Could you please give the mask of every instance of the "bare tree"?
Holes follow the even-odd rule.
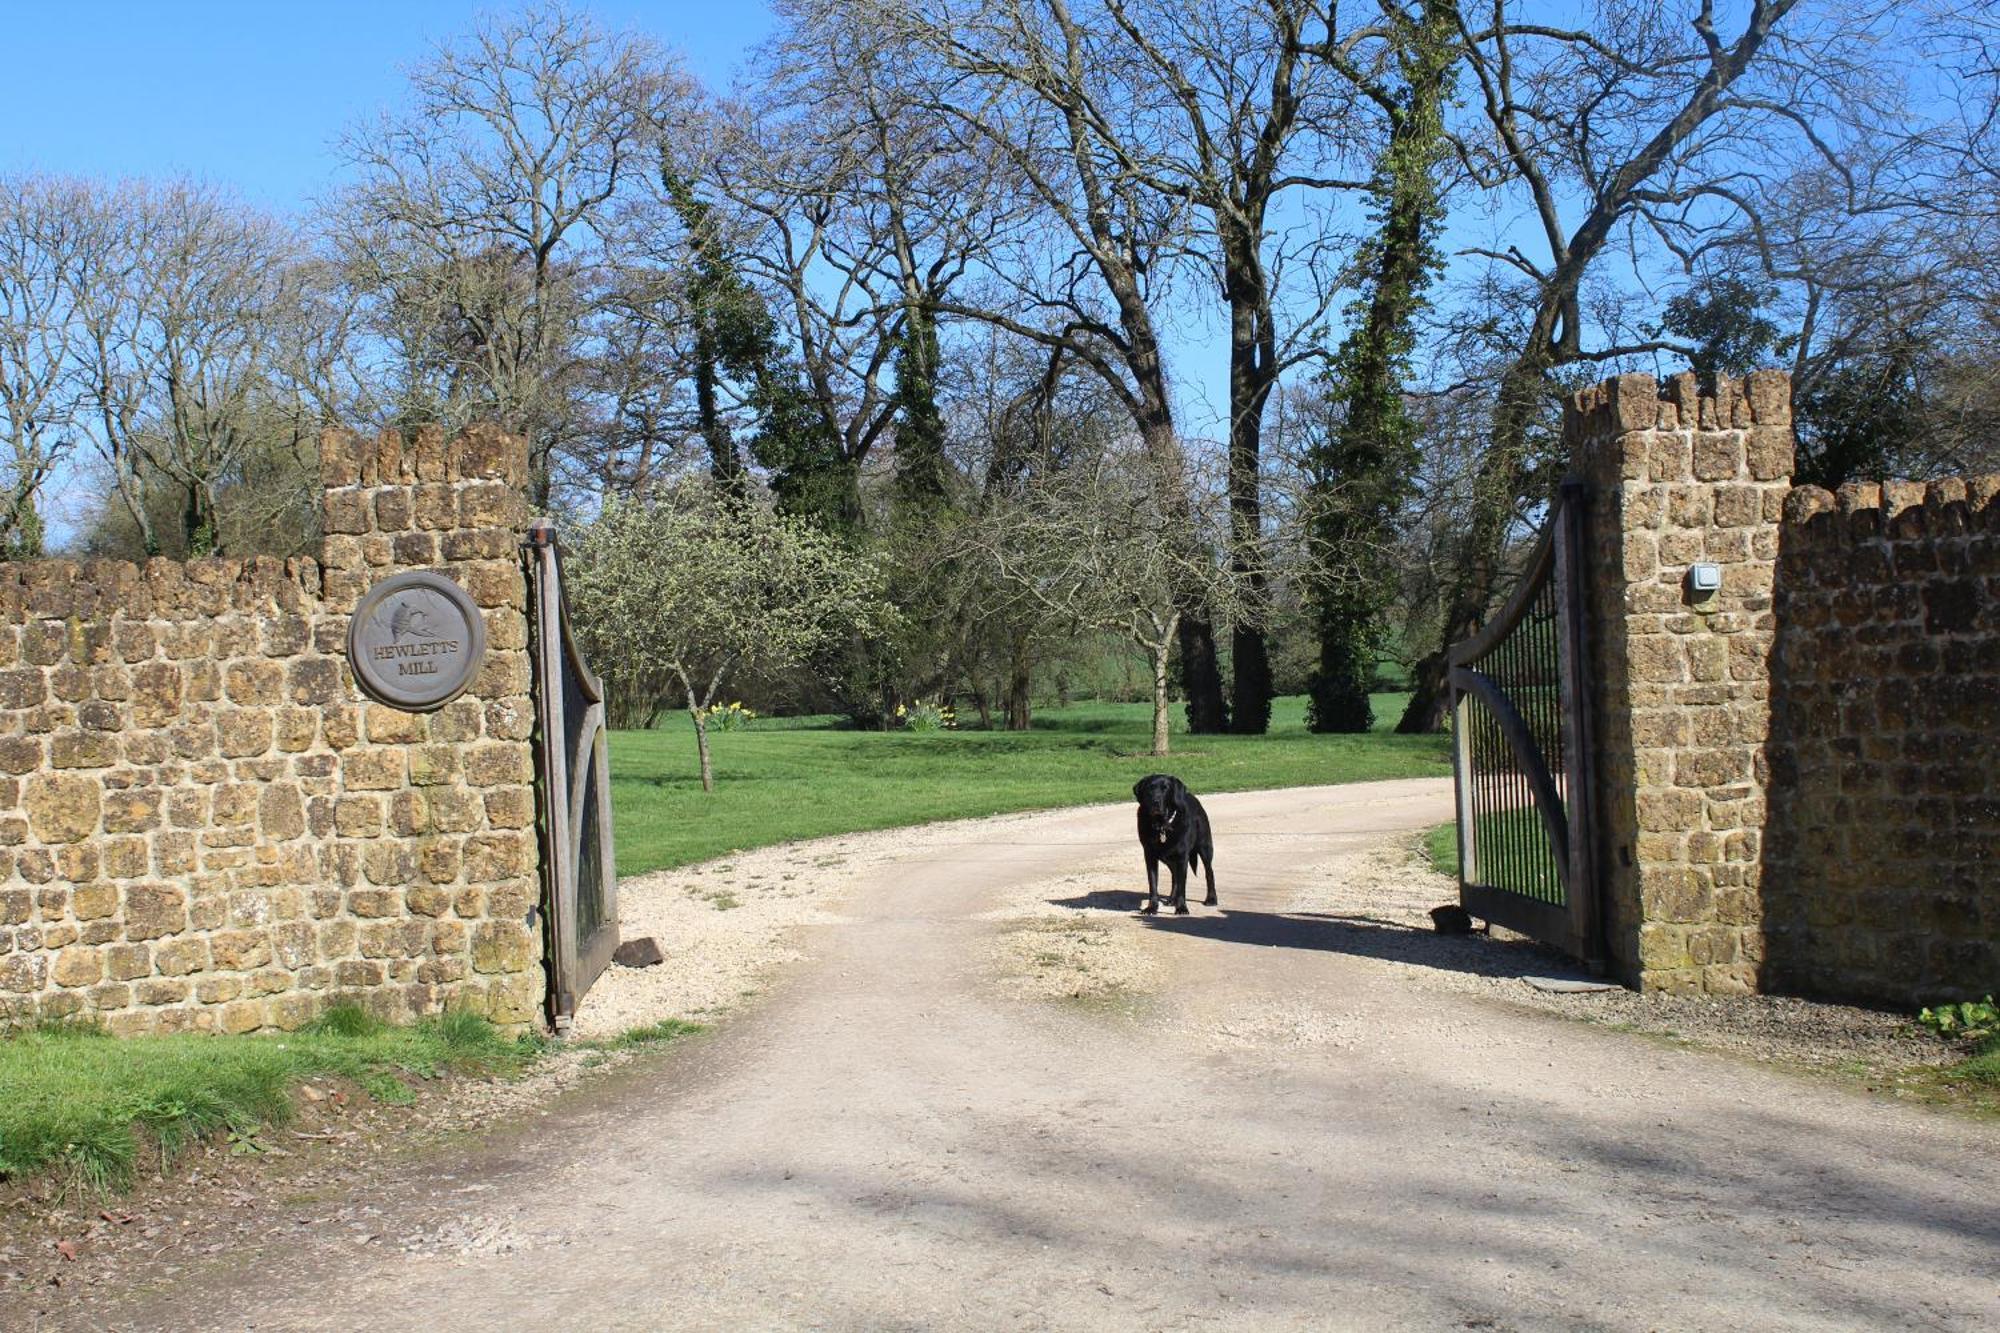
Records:
[[[1126,68],[1105,82],[1136,88],[1153,82],[1168,92],[1144,133],[1129,140],[1128,151],[1154,191],[1192,204],[1196,226],[1189,247],[1226,313],[1229,357],[1228,423],[1232,550],[1251,552],[1261,538],[1260,441],[1265,408],[1282,372],[1319,351],[1320,327],[1338,283],[1327,271],[1330,258],[1336,273],[1348,244],[1326,215],[1327,192],[1366,192],[1372,184],[1337,174],[1341,162],[1372,135],[1358,71],[1376,59],[1385,34],[1381,23],[1342,26],[1336,9],[1301,0],[1104,0],[1109,32],[1121,40],[1095,53]],[[1232,638],[1231,730],[1255,735],[1267,729],[1272,685],[1262,627],[1239,621]]]
[[[491,417],[528,437],[533,458],[535,503],[548,504],[560,454],[588,439],[581,401],[589,379],[583,342],[604,288],[602,237],[622,194],[650,174],[666,106],[685,91],[685,82],[648,41],[606,32],[584,14],[548,2],[506,20],[483,20],[468,41],[441,47],[411,74],[411,106],[348,135],[344,151],[360,180],[337,200],[329,223],[356,286],[375,302],[377,330],[398,354],[404,411],[444,418]]]
[[[0,497],[0,547],[10,559],[41,557],[46,536],[41,491],[56,467],[69,455],[77,439],[81,393],[77,377],[79,330],[76,311],[79,271],[96,236],[89,188],[72,181],[31,176],[0,179],[0,425],[8,452],[4,465],[4,495]]]
[[[1186,194],[1162,194],[1153,173],[1159,114],[1168,95],[1152,75],[1135,82],[1114,25],[1081,22],[1066,0],[944,0],[936,5],[894,11],[895,60],[911,104],[951,131],[974,157],[990,154],[1002,164],[1022,206],[1013,222],[982,241],[970,281],[937,305],[939,313],[993,324],[1098,374],[1129,415],[1138,439],[1154,460],[1153,478],[1168,487],[1184,474],[1166,361],[1156,310],[1190,235]],[[1178,620],[1191,726],[1209,732],[1227,725],[1211,624],[1199,607],[1189,603]],[[1168,513],[1186,505],[1185,498],[1163,493],[1159,501]],[[841,13],[862,8],[857,1],[840,5]]]
[[[304,360],[287,356],[284,329],[299,327],[300,285],[309,279],[291,232],[211,188],[186,182],[92,190],[74,201],[88,236],[74,267],[76,336],[71,349],[84,390],[91,440],[112,475],[116,492],[145,553],[213,554],[226,548],[220,520],[223,493],[241,478],[244,460],[261,445],[273,409],[285,398],[296,411]],[[301,440],[326,421],[326,398],[317,394],[318,412],[310,424],[295,419],[293,429]]]
[[[1222,477],[1162,479],[1154,475],[1155,457],[1145,448],[1114,448],[1038,476],[1016,492],[993,498],[982,515],[956,529],[961,557],[984,568],[998,598],[1019,618],[1038,620],[1072,636],[1111,633],[1141,649],[1152,666],[1152,754],[1169,753],[1169,663],[1190,592],[1222,622],[1265,613],[1264,600],[1252,596],[1251,573],[1269,576],[1262,544],[1246,570],[1214,545],[1176,540],[1177,533],[1191,518],[1219,539],[1228,524],[1227,489]],[[1179,497],[1173,509],[1161,504],[1162,494]]]
[[[1460,131],[1460,161],[1475,183],[1499,199],[1518,192],[1534,222],[1518,240],[1478,252],[1511,281],[1494,289],[1504,302],[1497,383],[1490,446],[1481,465],[1442,619],[1443,645],[1463,637],[1479,623],[1497,592],[1510,532],[1531,467],[1533,436],[1553,397],[1552,371],[1579,362],[1600,362],[1654,350],[1655,341],[1597,341],[1586,301],[1592,271],[1624,237],[1634,246],[1688,219],[1735,207],[1778,141],[1813,140],[1815,113],[1851,54],[1855,34],[1838,21],[1787,37],[1782,28],[1802,0],[1752,0],[1734,31],[1726,34],[1713,0],[1671,14],[1652,4],[1620,1],[1599,7],[1587,26],[1566,27],[1529,17],[1504,0],[1461,12],[1459,38],[1477,119]],[[1434,730],[1442,720],[1444,648],[1441,644],[1420,660],[1400,731]]]

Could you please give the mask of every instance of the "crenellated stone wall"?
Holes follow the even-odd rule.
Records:
[[[1574,396],[1565,423],[1575,469],[1591,484],[1589,587],[1600,846],[1609,954],[1623,977],[1649,990],[1724,992],[1774,990],[1905,1004],[1982,995],[2000,986],[2000,477],[1793,489],[1788,377],[1766,371],[1701,392],[1694,377],[1623,376]],[[1721,590],[1701,597],[1687,579],[1696,561],[1719,566]]]
[[[1765,866],[1766,983],[1773,989],[1914,1004],[1981,996],[2000,988],[2000,475],[1970,478],[1796,489],[1786,507],[1777,588],[1778,631],[1773,669],[1772,775]]]
[[[497,431],[475,430],[448,441],[436,432],[367,440],[331,433],[323,443],[325,541],[323,558],[0,564],[0,1021],[92,1017],[116,1032],[295,1028],[337,996],[398,1019],[463,1004],[510,1026],[532,1022],[542,999],[526,592],[518,545],[525,523],[526,446]],[[413,714],[363,700],[344,656],[349,615],[371,582],[406,568],[437,568],[460,583],[483,611],[489,649],[476,681],[436,713]]]

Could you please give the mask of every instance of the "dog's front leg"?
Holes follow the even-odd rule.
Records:
[[[1159,871],[1159,863],[1157,855],[1148,847],[1145,854],[1148,884],[1147,899],[1141,909],[1141,914],[1155,914],[1158,909],[1158,894],[1157,890]]]

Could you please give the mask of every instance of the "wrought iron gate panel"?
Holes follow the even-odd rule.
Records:
[[[1597,870],[1591,819],[1592,776],[1582,560],[1584,499],[1582,483],[1564,483],[1541,538],[1511,598],[1486,627],[1448,652],[1458,823],[1461,903],[1471,915],[1530,935],[1594,964],[1601,961]]]
[[[545,955],[549,977],[547,1006],[550,1023],[559,1030],[568,1027],[580,1000],[610,961],[619,941],[604,698],[601,683],[583,662],[572,633],[562,581],[562,560],[553,525],[540,519],[530,529],[527,548],[532,609],[538,824],[541,849],[543,917],[547,924]]]

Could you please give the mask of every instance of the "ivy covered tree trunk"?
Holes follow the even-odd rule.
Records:
[[[33,489],[22,487],[16,489],[9,502],[4,544],[0,546],[0,558],[23,561],[42,559],[45,554],[45,530]]]
[[[896,352],[895,504],[899,521],[922,520],[940,512],[948,502],[949,492],[944,423],[935,399],[939,352],[935,316],[920,302],[910,306]]]
[[[1182,613],[1177,637],[1181,654],[1182,679],[1188,732],[1192,734],[1220,734],[1229,731],[1229,709],[1224,694],[1212,626],[1200,608]]]
[[[1314,496],[1315,544],[1329,566],[1310,591],[1320,659],[1309,683],[1308,726],[1314,732],[1366,732],[1374,722],[1370,698],[1382,635],[1380,620],[1398,590],[1394,543],[1417,463],[1416,430],[1405,409],[1404,385],[1425,289],[1439,266],[1434,240],[1441,214],[1434,171],[1446,148],[1441,110],[1450,90],[1457,8],[1450,0],[1431,0],[1418,24],[1399,23],[1396,33],[1405,86],[1385,104],[1393,128],[1376,174],[1382,200],[1378,233],[1363,251],[1372,287],[1359,322],[1343,343],[1329,373],[1329,396],[1344,403],[1344,414],[1309,460]]]
[[[776,352],[776,329],[760,297],[745,283],[728,258],[708,204],[694,194],[690,184],[663,167],[660,181],[687,234],[691,273],[687,288],[694,330],[693,371],[698,429],[708,454],[711,475],[720,482],[740,484],[746,471],[731,429],[721,409],[720,387],[727,378],[758,385],[769,375]]]

